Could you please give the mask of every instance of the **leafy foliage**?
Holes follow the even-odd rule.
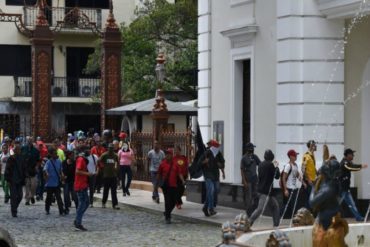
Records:
[[[139,101],[153,97],[158,84],[155,74],[155,60],[159,52],[163,52],[166,56],[166,79],[164,85],[164,89],[181,89],[196,97],[195,88],[197,81],[197,1],[191,0],[177,0],[176,3],[169,3],[165,0],[146,0],[135,12],[136,18],[130,25],[122,24],[121,26],[122,38],[124,42],[122,53],[123,100],[126,102],[134,102]],[[98,44],[94,54],[90,56],[86,71],[92,73],[99,69],[101,52],[101,45]]]

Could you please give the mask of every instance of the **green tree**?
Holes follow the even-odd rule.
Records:
[[[129,25],[121,24],[121,31],[124,44],[122,49],[123,99],[126,102],[135,102],[150,98],[154,96],[157,85],[155,74],[155,60],[159,52],[163,52],[166,56],[166,80],[163,86],[165,90],[177,88],[183,90],[196,97],[197,71],[197,1],[191,0],[178,0],[173,4],[163,0],[147,1],[143,3],[142,7],[136,9],[136,19]],[[90,56],[86,71],[91,73],[99,69],[100,57],[101,51],[99,43],[94,53]]]

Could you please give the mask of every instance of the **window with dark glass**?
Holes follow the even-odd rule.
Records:
[[[84,8],[94,8],[109,9],[109,0],[66,0],[65,5],[67,7],[76,7],[76,6]]]
[[[0,45],[0,53],[4,59],[0,59],[0,75],[13,76],[31,76],[31,46],[15,45]]]

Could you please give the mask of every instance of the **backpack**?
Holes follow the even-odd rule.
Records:
[[[284,189],[283,184],[283,175],[285,168],[286,165],[285,165],[281,172],[279,181],[279,185],[281,189]],[[290,166],[290,169],[287,176],[285,183],[286,183],[288,178],[290,175],[292,171],[292,166],[290,163],[286,164]]]

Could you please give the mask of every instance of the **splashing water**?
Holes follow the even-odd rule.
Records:
[[[296,210],[298,199],[300,191],[302,187],[303,186],[299,187],[298,191],[297,192],[296,199],[295,197],[295,202],[293,208],[290,222],[289,227],[292,227],[292,224],[295,210]]]

